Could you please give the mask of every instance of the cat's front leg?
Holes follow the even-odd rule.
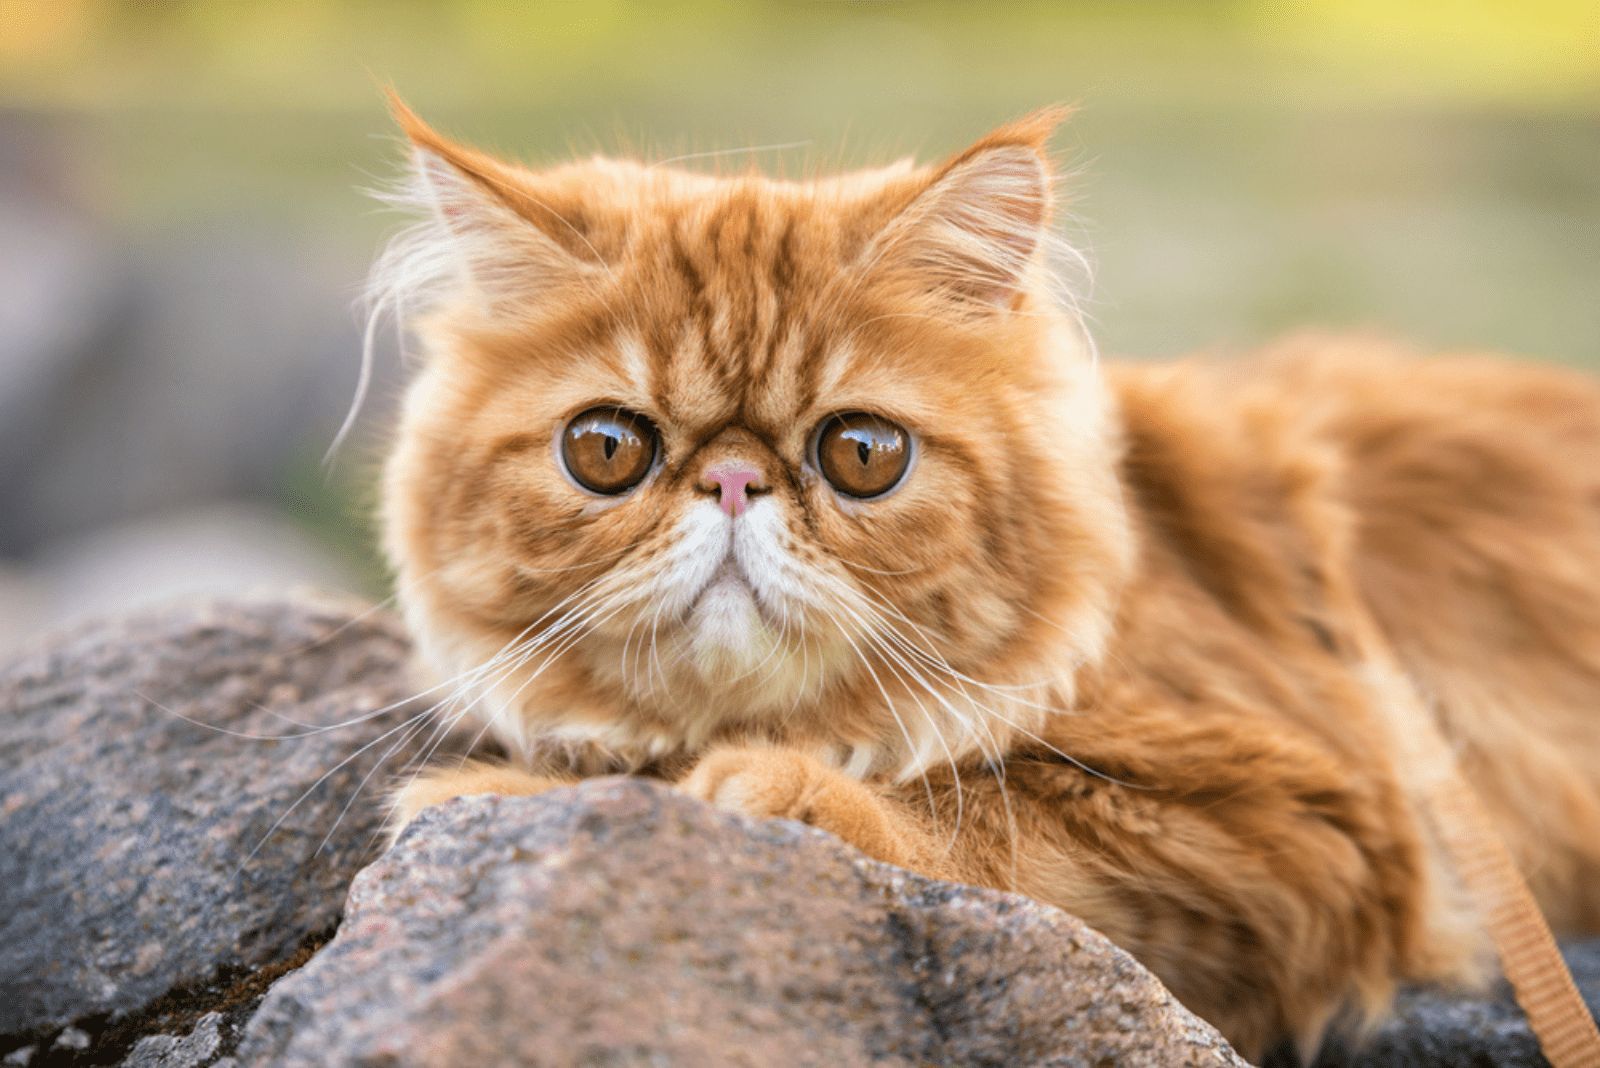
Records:
[[[857,781],[804,752],[782,747],[738,747],[715,748],[704,757],[678,785],[680,789],[717,807],[759,819],[782,818],[797,820],[830,832],[874,858],[935,877],[953,877],[946,849],[912,813],[868,784]]]
[[[394,794],[390,819],[391,841],[425,809],[458,797],[484,794],[528,796],[571,784],[571,780],[539,775],[508,765],[479,761],[470,761],[459,765],[427,769],[415,776]]]

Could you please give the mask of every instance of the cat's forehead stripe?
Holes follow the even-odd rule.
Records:
[[[652,396],[661,417],[705,424],[736,417],[749,419],[757,429],[771,434],[815,401],[824,350],[804,311],[816,295],[800,293],[800,226],[791,204],[774,209],[753,197],[729,195],[710,205],[702,202],[684,209],[663,226],[662,251],[655,265],[669,276],[643,282],[653,287],[654,321],[648,330],[621,343],[641,358],[627,361],[635,382]]]

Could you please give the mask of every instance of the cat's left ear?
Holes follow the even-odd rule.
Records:
[[[1053,130],[1068,116],[1068,109],[1052,106],[998,128],[933,171],[920,191],[897,213],[870,244],[863,261],[912,285],[969,309],[990,310],[1012,306],[1019,297],[1029,271],[1045,239],[1050,218],[1052,175],[1046,147]]]
[[[586,283],[605,268],[590,236],[593,230],[592,207],[579,191],[542,182],[538,175],[451,140],[432,129],[391,90],[387,93],[391,110],[411,145],[409,185],[394,201],[422,215],[432,224],[413,232],[410,239],[390,248],[403,285],[412,273],[455,279],[473,287],[490,308],[543,301],[563,288]]]

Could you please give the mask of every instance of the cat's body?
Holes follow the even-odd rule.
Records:
[[[810,184],[707,178],[602,161],[536,176],[453,146],[403,112],[435,217],[398,262],[403,274],[451,253],[460,274],[437,278],[429,363],[413,388],[389,469],[385,517],[408,616],[428,664],[512,754],[512,765],[425,775],[400,794],[402,816],[464,792],[534,793],[575,775],[626,769],[665,776],[709,801],[757,816],[801,817],[884,859],[940,876],[1014,889],[1079,914],[1130,950],[1250,1055],[1288,1037],[1310,1047],[1332,1020],[1380,1014],[1399,979],[1473,981],[1485,946],[1425,828],[1420,793],[1438,769],[1413,765],[1400,708],[1424,705],[1438,717],[1558,928],[1600,926],[1600,387],[1574,374],[1479,360],[1408,361],[1367,343],[1307,338],[1250,361],[1098,369],[1047,292],[1038,254],[1048,207],[1042,120],[1002,129],[938,170],[892,169]]]
[[[1382,1008],[1388,975],[1468,981],[1482,938],[1454,903],[1454,873],[1424,831],[1423,802],[1438,770],[1408,763],[1403,707],[1419,698],[1458,748],[1462,764],[1558,929],[1600,930],[1600,393],[1593,380],[1575,373],[1479,358],[1419,358],[1367,340],[1305,337],[1248,360],[1118,368],[1113,373],[1128,441],[1124,470],[1141,551],[1103,667],[1080,682],[1080,714],[1056,719],[1055,745],[1130,782],[1160,784],[1151,797],[1079,776],[1066,790],[1100,796],[1107,807],[1075,831],[1092,886],[1118,885],[1110,899],[1057,889],[1058,896],[1160,972],[1185,1001],[1256,1051],[1264,1006],[1278,1002],[1285,1014],[1267,1027],[1304,1033],[1346,973]]]

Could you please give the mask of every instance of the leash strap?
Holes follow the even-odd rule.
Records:
[[[1600,1030],[1579,991],[1536,900],[1481,801],[1464,776],[1449,739],[1415,687],[1367,605],[1348,567],[1339,567],[1326,575],[1325,597],[1350,623],[1349,635],[1372,683],[1398,762],[1409,782],[1419,785],[1424,813],[1455,869],[1494,946],[1504,974],[1544,1056],[1554,1068],[1600,1068]],[[1340,531],[1321,546],[1327,558],[1347,561],[1355,532],[1348,524],[1329,523],[1326,515],[1307,529],[1330,528]]]
[[[1391,728],[1408,773],[1422,783],[1425,811],[1493,944],[1505,975],[1544,1055],[1553,1068],[1600,1068],[1600,1032],[1570,973],[1535,898],[1479,798],[1464,777],[1449,739],[1388,654],[1387,647],[1369,624],[1365,644],[1373,658],[1397,684],[1388,687]]]
[[[1554,1068],[1600,1068],[1600,1032],[1576,985],[1532,893],[1481,804],[1452,760],[1450,774],[1435,784],[1427,799],[1436,830],[1480,913],[1500,959],[1502,968],[1546,1058]],[[1429,717],[1423,729],[1434,736],[1429,743],[1448,749],[1447,743]]]
[[[1466,780],[1449,739],[1400,666],[1386,638],[1345,572],[1332,576],[1329,598],[1344,608],[1353,625],[1351,635],[1380,687],[1392,742],[1408,777],[1421,785],[1425,813],[1464,886],[1494,946],[1504,974],[1546,1059],[1555,1068],[1600,1068],[1600,1030],[1579,991],[1536,900],[1481,801]]]

